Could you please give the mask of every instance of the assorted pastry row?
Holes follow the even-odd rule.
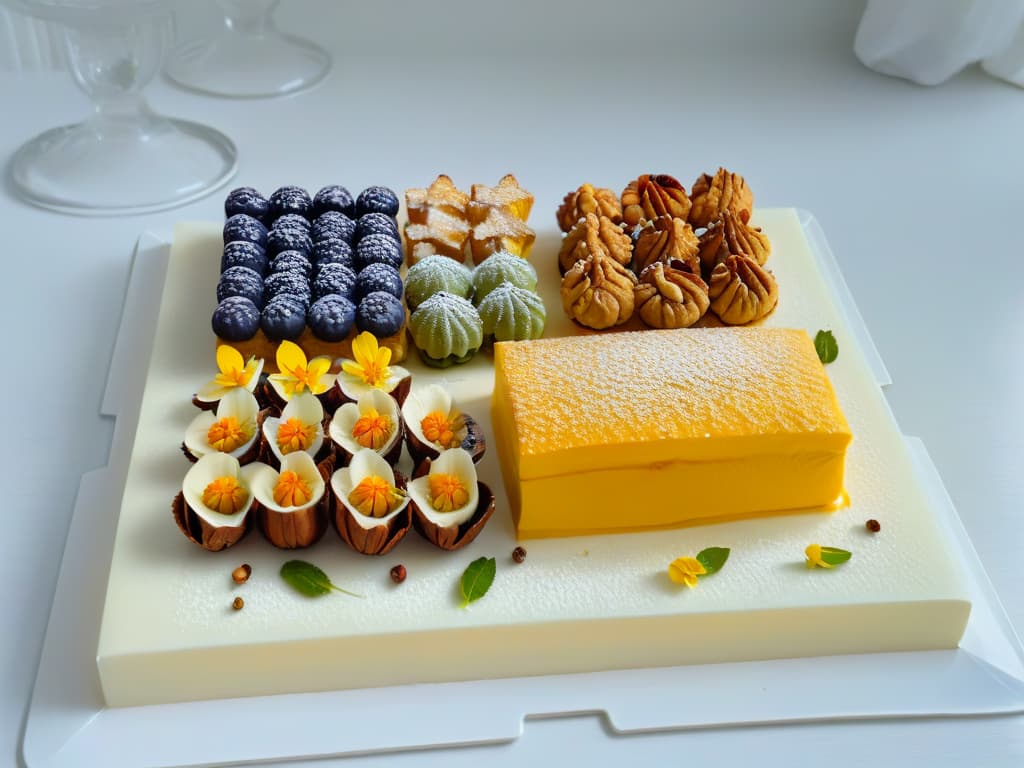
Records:
[[[357,553],[381,555],[390,551],[413,527],[432,544],[449,551],[472,542],[494,512],[494,494],[477,479],[475,464],[483,456],[486,443],[475,419],[460,410],[445,389],[435,385],[410,393],[411,374],[391,362],[391,352],[370,333],[362,331],[352,343],[353,357],[334,364],[328,357],[309,359],[292,341],[281,341],[276,354],[277,374],[263,375],[263,360],[244,358],[236,348],[224,343],[217,348],[218,374],[197,393],[193,401],[205,406],[186,428],[182,449],[192,464],[173,503],[174,518],[187,539],[213,552],[231,546],[256,526],[273,545],[286,549],[310,546],[320,539],[332,523],[340,538]],[[407,480],[396,468],[405,446],[415,467]]]
[[[537,271],[525,260],[535,236],[526,224],[534,197],[520,186],[513,175],[504,176],[495,187],[473,184],[470,195],[458,189],[449,177],[441,174],[428,188],[405,190],[409,221],[405,228],[408,267],[405,286],[406,301],[410,311],[409,334],[425,363],[436,368],[467,362],[484,343],[540,338],[546,322],[546,307],[537,292]],[[474,267],[465,265],[467,245]]]
[[[225,200],[224,246],[212,327],[219,339],[238,346],[243,352],[273,362],[276,343],[291,339],[311,354],[347,355],[353,336],[366,330],[382,340],[400,359],[404,357],[405,310],[402,303],[403,285],[399,270],[403,260],[401,238],[396,220],[399,202],[394,192],[378,185],[365,189],[354,199],[343,186],[326,186],[312,197],[302,187],[280,187],[266,200],[253,188],[234,189]]]
[[[565,234],[558,257],[563,309],[578,324],[598,330],[620,326],[636,315],[650,328],[688,328],[711,311],[725,325],[744,325],[763,319],[775,309],[779,293],[777,282],[765,265],[771,249],[767,236],[750,222],[754,197],[742,176],[720,167],[714,175],[702,174],[688,192],[673,176],[645,174],[630,182],[621,193],[585,184],[566,195],[556,214],[559,226]]]

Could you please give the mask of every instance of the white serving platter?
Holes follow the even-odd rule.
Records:
[[[23,743],[23,757],[29,766],[75,766],[100,762],[110,766],[218,764],[250,760],[294,758],[513,740],[522,732],[524,718],[601,711],[616,733],[726,725],[860,718],[1024,712],[1024,655],[921,442],[907,440],[919,480],[965,574],[973,611],[959,650],[763,661],[328,692],[214,701],[110,709],[104,707],[95,665],[96,645],[120,499],[129,465],[145,368],[127,362],[146,359],[166,271],[168,246],[144,236],[138,246],[112,369],[125,373],[109,383],[102,409],[117,418],[109,466],[84,475],[76,502]],[[880,385],[889,381],[817,224],[809,214],[800,213],[800,224],[846,321]],[[832,691],[829,697],[808,697],[791,681],[814,675],[816,689]],[[699,700],[667,694],[684,689],[707,691]],[[389,728],[380,728],[381,712],[388,711]],[[245,738],[223,739],[224,732],[245,733]],[[444,712],[430,705],[442,695]]]

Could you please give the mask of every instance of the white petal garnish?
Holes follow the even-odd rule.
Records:
[[[336,376],[335,383],[348,400],[358,400],[360,396],[370,391],[379,390],[385,393],[390,393],[394,391],[402,380],[410,375],[408,371],[402,367],[394,365],[389,365],[389,376],[379,388],[371,386],[355,376],[348,374],[343,371]]]
[[[236,387],[225,387],[216,385],[212,379],[204,385],[196,395],[196,398],[201,402],[216,402],[220,400],[229,393],[239,388]],[[256,360],[256,364],[254,372],[244,386],[245,390],[252,393],[257,385],[264,366],[264,360],[261,358]]]
[[[398,421],[400,417],[397,402],[389,395],[378,389],[372,389],[359,397],[356,402],[343,404],[335,413],[329,425],[329,434],[333,441],[344,448],[352,456],[365,447],[355,440],[352,433],[358,420],[367,414],[372,409],[391,418],[393,431],[383,446],[375,452],[384,455],[394,446],[399,434]]]
[[[357,510],[348,500],[350,494],[361,481],[370,476],[376,475],[386,480],[389,484],[394,485],[395,479],[393,469],[381,455],[371,449],[361,448],[353,457],[348,467],[344,467],[335,471],[331,479],[331,486],[336,498],[348,511],[360,526],[366,529],[385,524],[404,509],[409,502],[408,495],[394,511],[383,517],[374,517],[365,515]]]
[[[245,454],[258,436],[256,425],[259,409],[256,399],[249,391],[239,388],[232,388],[221,399],[215,411],[203,411],[193,419],[186,431],[184,441],[186,447],[192,455],[198,458],[218,451],[209,444],[208,433],[211,426],[220,419],[233,416],[250,431],[251,437],[246,443],[230,452],[231,456],[238,458]]]
[[[267,466],[266,470],[260,469],[254,471],[251,488],[254,495],[261,505],[276,512],[289,513],[308,508],[318,503],[321,499],[326,487],[322,477],[312,457],[306,451],[297,451],[284,456],[281,462],[281,473]],[[312,495],[311,500],[303,507],[283,507],[274,500],[274,491],[281,474],[286,471],[294,471],[310,488]]]
[[[213,452],[202,457],[191,467],[184,477],[182,488],[185,500],[189,507],[206,522],[215,527],[234,526],[241,525],[253,502],[254,497],[252,487],[247,480],[249,475],[241,473],[238,460],[230,455],[219,452]],[[226,476],[236,478],[248,492],[248,499],[239,511],[231,515],[225,515],[209,508],[203,503],[202,496],[207,486],[215,480]]]
[[[283,410],[280,418],[270,417],[264,420],[263,431],[271,450],[280,463],[286,454],[282,454],[278,441],[278,431],[281,424],[291,418],[297,418],[305,426],[315,426],[315,436],[310,446],[305,452],[314,457],[318,454],[322,446],[324,437],[322,423],[324,416],[323,407],[317,397],[308,392],[304,392],[296,395],[287,403]]]
[[[408,494],[426,518],[438,526],[443,528],[461,525],[473,517],[479,503],[479,493],[476,470],[469,452],[461,448],[443,450],[432,463],[428,475],[412,480],[408,485]],[[429,476],[436,474],[450,474],[458,478],[469,491],[468,501],[462,508],[448,512],[440,512],[433,508],[430,497]]]

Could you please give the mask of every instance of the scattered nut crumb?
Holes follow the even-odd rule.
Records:
[[[866,527],[869,532],[875,533],[879,532],[881,527],[879,522],[874,519],[869,519],[866,523]]]
[[[525,560],[527,552],[522,546],[516,546],[512,552],[512,558],[515,563],[521,563]]]
[[[390,576],[393,582],[397,584],[403,583],[406,578],[407,574],[405,566],[401,564],[398,564],[391,568],[390,572]]]
[[[243,564],[234,569],[232,573],[232,580],[237,584],[245,583],[250,577],[252,570],[251,566],[244,562]]]
[[[232,603],[232,608],[237,611],[242,609],[244,605],[244,601],[241,596],[236,596]]]

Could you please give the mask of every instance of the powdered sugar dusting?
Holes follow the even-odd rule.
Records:
[[[848,426],[836,403],[832,387],[805,331],[769,328],[710,328],[610,334],[519,343],[505,350],[504,363],[521,455],[537,455],[585,446],[635,444],[667,439],[847,432]]]

